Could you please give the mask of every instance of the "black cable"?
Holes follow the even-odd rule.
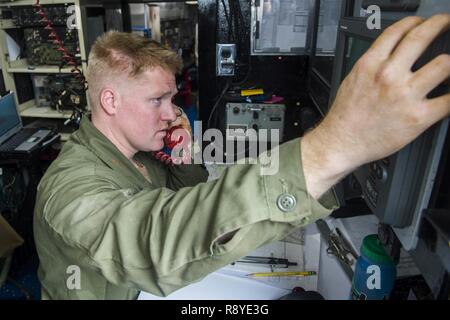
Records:
[[[241,80],[237,82],[233,82],[232,84],[236,86],[240,86],[241,85],[247,81],[251,73],[251,65],[250,61],[249,61],[247,65],[248,65],[247,73],[246,73],[245,77]],[[249,59],[250,60],[250,56]]]
[[[235,36],[236,38],[236,42],[237,52],[241,54],[247,46],[245,42],[249,40],[248,36],[249,29],[250,27],[247,28],[247,25],[242,13],[242,10],[240,2],[235,0],[228,0],[230,4],[230,9],[236,17],[235,21],[235,30],[238,30],[238,32]],[[250,76],[251,70],[251,60],[250,49],[247,56],[247,63],[242,63],[241,66],[247,65],[248,67],[247,71],[241,80],[233,82],[233,84],[238,86],[246,82]],[[238,64],[236,75],[242,70]],[[237,62],[244,62],[237,59]]]
[[[224,95],[228,89],[231,83],[228,79],[224,88],[216,101],[210,113],[207,124],[207,128],[209,129],[211,125],[211,120],[213,115]]]
[[[235,11],[233,3],[229,0],[228,1],[228,5],[230,9],[230,13],[232,30],[231,31],[233,35],[233,39],[235,43],[240,41],[239,40],[237,34],[237,33],[239,30],[238,26],[236,23],[239,21],[233,17],[235,17]]]
[[[2,188],[2,192],[5,197],[4,202],[6,206],[8,209],[12,209],[19,210],[20,208],[20,204],[24,202],[20,201],[22,200],[18,200],[20,193],[16,192],[15,192],[17,184],[20,183],[19,178],[20,180],[20,176],[19,172],[15,171],[14,172],[11,181],[3,186]]]
[[[216,0],[216,4],[215,13],[216,14],[215,19],[215,24],[214,41],[215,39],[214,43],[218,44],[218,40],[217,38],[219,26],[218,24],[219,16],[219,0]],[[200,33],[200,30],[199,31]]]
[[[245,33],[248,33],[250,30],[250,28],[247,29],[247,26],[245,26],[245,19],[242,13],[242,10],[241,6],[240,1],[237,1],[237,6],[239,17],[243,23],[244,28],[241,30],[245,30]]]
[[[231,42],[231,38],[232,32],[229,32],[232,30],[232,26],[231,13],[230,11],[230,15],[228,14],[227,7],[225,1],[226,0],[221,0],[221,1],[223,8],[226,21],[227,19],[228,33],[228,42]],[[234,34],[233,37],[233,41],[235,41],[234,38]]]
[[[233,43],[236,43],[237,41],[236,35],[235,32],[235,23],[233,18],[234,14],[233,8],[231,3],[230,0],[227,0],[228,5],[230,14],[230,21],[228,24],[228,33],[232,35],[233,39]]]
[[[16,56],[16,60],[24,58],[24,55],[22,54],[26,53],[27,49],[27,46],[26,39],[22,39],[21,38],[20,51],[17,57]]]
[[[242,26],[238,15],[236,14],[238,10],[237,11],[237,6],[241,6],[237,3],[237,1],[232,0],[228,0],[230,3],[230,8],[233,7],[233,17],[235,14],[236,18],[234,24],[234,28],[233,30],[235,34],[235,38],[237,43],[239,47],[239,50],[242,49],[241,43],[242,45],[242,39],[241,34],[242,30],[241,28]]]
[[[12,284],[17,288],[18,288],[21,293],[25,296],[26,300],[33,300],[32,297],[32,295],[26,290],[24,286],[21,285],[21,284],[10,277],[8,277],[7,280],[8,281]]]

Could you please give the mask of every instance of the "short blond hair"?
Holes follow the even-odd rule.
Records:
[[[115,31],[108,31],[98,38],[93,45],[89,54],[87,73],[87,80],[89,87],[89,97],[91,105],[95,105],[95,98],[99,94],[104,81],[109,81],[115,77],[122,78],[126,75],[131,78],[135,78],[145,71],[159,67],[174,74],[181,71],[182,64],[182,60],[175,52],[151,40],[133,33],[127,33]]]

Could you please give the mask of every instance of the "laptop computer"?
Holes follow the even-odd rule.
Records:
[[[22,121],[17,108],[15,100],[14,93],[11,92],[0,98],[0,152],[15,153],[28,153],[33,151],[40,146],[46,139],[54,133],[50,129],[28,128],[23,127]]]

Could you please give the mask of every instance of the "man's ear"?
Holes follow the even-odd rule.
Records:
[[[118,91],[111,88],[104,88],[100,93],[100,103],[102,108],[108,115],[112,115],[116,114],[119,106],[120,98]]]

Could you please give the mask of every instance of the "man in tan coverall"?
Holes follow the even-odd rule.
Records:
[[[172,98],[176,93],[174,73],[179,69],[179,61],[176,55],[135,35],[113,32],[107,33],[95,43],[89,56],[88,79],[92,119],[83,119],[80,129],[73,134],[40,183],[35,211],[34,231],[41,264],[39,271],[43,299],[134,299],[141,289],[158,295],[166,295],[203,277],[268,242],[283,238],[296,228],[327,216],[336,206],[336,201],[330,189],[341,179],[361,165],[396,152],[433,124],[450,114],[450,95],[427,100],[426,94],[450,76],[450,56],[442,55],[415,72],[411,72],[411,66],[436,36],[450,27],[450,15],[441,14],[426,20],[416,17],[405,18],[387,29],[357,63],[342,84],[330,112],[319,126],[302,138],[289,141],[279,147],[279,172],[274,175],[260,175],[260,165],[236,165],[226,170],[220,179],[205,184],[206,172],[198,165],[165,166],[147,153],[161,149],[166,132],[176,119]],[[75,289],[66,285],[68,266],[78,266],[81,271],[80,287]]]

